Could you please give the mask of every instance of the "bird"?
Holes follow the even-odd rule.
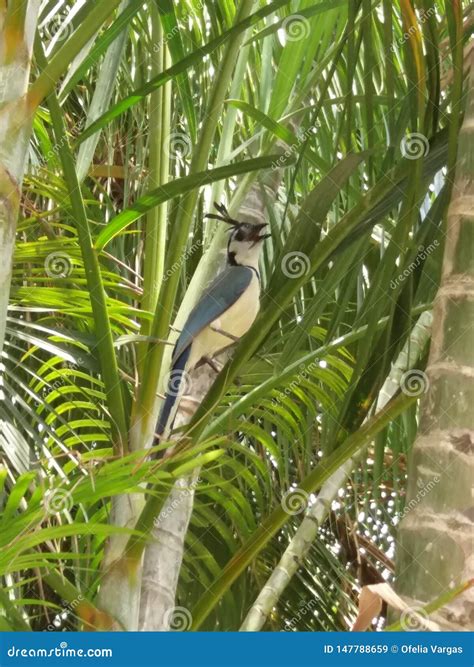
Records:
[[[204,363],[208,363],[214,370],[219,371],[213,359],[216,355],[239,340],[251,327],[259,311],[261,281],[258,267],[263,241],[272,234],[261,233],[268,223],[255,224],[231,218],[225,206],[215,203],[217,214],[209,213],[205,217],[222,221],[230,226],[225,267],[204,291],[200,299],[188,317],[174,347],[168,379],[168,386],[155,431],[159,442],[170,420],[170,431],[173,425],[175,409],[181,393],[186,374]],[[164,454],[160,451],[157,456]]]

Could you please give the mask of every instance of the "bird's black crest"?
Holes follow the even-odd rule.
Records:
[[[219,204],[215,202],[214,205],[219,214],[210,213],[205,215],[206,218],[219,220],[227,223],[235,227],[241,226],[244,223],[235,219],[230,216],[228,211],[224,204]]]

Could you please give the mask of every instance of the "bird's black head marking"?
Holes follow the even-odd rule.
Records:
[[[230,239],[239,242],[248,242],[254,245],[271,236],[269,234],[260,235],[260,231],[266,226],[266,223],[258,224],[254,224],[234,219],[230,216],[226,208],[223,204],[214,203],[215,207],[219,214],[206,214],[206,218],[221,220],[232,226]]]

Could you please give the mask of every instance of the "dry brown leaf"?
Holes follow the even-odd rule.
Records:
[[[382,607],[382,601],[385,601],[389,606],[402,612],[402,626],[404,617],[407,630],[414,629],[420,630],[439,631],[440,629],[438,625],[430,621],[426,613],[421,609],[415,609],[407,604],[393,589],[388,583],[380,583],[362,587],[359,598],[359,610],[358,615],[350,631],[364,631],[369,627],[372,619],[379,615]]]

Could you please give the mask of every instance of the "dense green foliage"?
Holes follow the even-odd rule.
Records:
[[[237,630],[301,521],[302,513],[286,514],[284,525],[255,545],[250,566],[236,571],[237,583],[209,590],[233,564],[291,487],[297,487],[373,415],[381,389],[421,313],[430,309],[439,283],[450,182],[446,175],[461,113],[459,73],[453,72],[456,32],[470,36],[469,9],[449,0],[346,0],[255,2],[183,0],[179,2],[123,2],[79,52],[73,39],[92,15],[91,2],[43,3],[31,76],[34,91],[54,72],[55,53],[71,64],[35,113],[22,197],[2,370],[0,438],[1,473],[0,558],[2,627],[44,629],[57,617],[57,626],[77,630],[82,600],[93,602],[100,583],[104,541],[119,529],[109,523],[111,497],[126,493],[153,494],[163,501],[174,480],[193,467],[199,452],[202,464],[179,582],[177,604],[191,610],[212,600],[202,618],[202,629]],[[204,252],[224,238],[224,229],[203,219],[215,200],[232,203],[236,212],[250,186],[258,183],[272,233],[264,251],[262,313],[251,333],[238,346],[230,370],[221,374],[197,415],[205,415],[183,452],[157,466],[143,461],[146,442],[129,444],[128,432],[141,409],[156,411],[153,397],[166,370],[162,345]],[[273,612],[266,629],[345,630],[354,614],[359,586],[392,576],[397,514],[403,511],[407,456],[418,429],[416,401],[377,434],[333,504],[319,536]],[[423,371],[427,349],[423,349],[414,368]]]

